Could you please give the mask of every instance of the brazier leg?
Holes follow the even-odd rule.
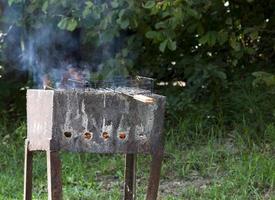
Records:
[[[48,200],[61,200],[62,198],[62,191],[61,172],[61,163],[58,152],[48,150],[47,153],[47,169],[48,187]]]
[[[32,198],[32,164],[33,152],[29,151],[28,146],[29,146],[29,142],[27,139],[25,142],[25,155],[24,172],[24,200],[31,200]]]
[[[155,200],[157,199],[159,184],[160,178],[161,168],[163,157],[163,150],[159,150],[158,152],[152,154],[152,159],[151,163],[149,181],[147,191],[147,195],[146,200]]]
[[[136,188],[136,155],[134,154],[126,154],[125,169],[125,174],[124,191],[124,200],[135,200],[136,196],[135,190]]]

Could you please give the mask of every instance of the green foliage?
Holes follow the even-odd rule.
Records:
[[[80,40],[83,58],[90,62],[95,61],[90,59],[98,52],[102,52],[102,58],[97,60],[93,63],[101,69],[100,73],[96,73],[92,76],[101,79],[116,74],[129,75],[139,73],[153,77],[160,81],[168,82],[168,93],[169,105],[168,113],[173,119],[180,118],[189,109],[203,109],[196,105],[197,101],[210,102],[204,110],[213,110],[210,112],[223,112],[224,106],[222,100],[231,91],[230,87],[240,80],[246,80],[254,71],[269,71],[271,75],[255,73],[256,79],[254,83],[264,82],[270,86],[273,86],[274,56],[274,45],[273,32],[275,25],[273,8],[274,0],[262,2],[256,1],[224,1],[200,0],[196,1],[178,0],[147,1],[123,0],[98,1],[88,0],[77,1],[67,0],[29,1],[9,0],[9,5],[13,8],[22,10],[24,14],[20,17],[6,16],[3,22],[27,29],[30,33],[43,29],[43,25],[48,24],[53,25],[55,31],[81,32]],[[173,87],[173,81],[185,81],[187,85],[185,89]]]
[[[253,75],[256,78],[253,83],[254,85],[255,86],[261,84],[265,84],[269,87],[275,86],[275,75],[265,72],[264,72],[258,71],[260,72],[254,72]]]
[[[24,114],[25,112],[25,107],[26,103],[25,96],[25,82],[19,83],[21,82],[16,82],[8,80],[5,78],[6,74],[4,74],[2,79],[1,77],[0,80],[0,113],[1,117],[8,117],[14,121],[15,120],[20,120]]]
[[[231,85],[222,96],[217,97],[220,101],[210,101],[209,98],[200,97],[200,100],[196,101],[191,97],[192,95],[188,93],[180,93],[180,89],[168,89],[162,93],[167,94],[167,112],[168,120],[166,124],[167,127],[175,127],[174,130],[167,134],[169,138],[175,138],[181,144],[183,140],[185,144],[192,143],[198,136],[201,139],[208,134],[215,130],[213,134],[217,136],[227,137],[226,133],[232,136],[239,135],[244,144],[248,146],[252,146],[256,143],[260,143],[266,141],[274,143],[274,135],[273,131],[275,118],[275,111],[274,107],[275,97],[268,88],[258,87],[253,87],[251,84],[252,76],[247,80],[242,80]]]
[[[8,2],[9,6],[13,5],[11,4],[22,3],[22,0],[8,0]]]
[[[19,0],[9,0],[9,5],[15,5],[24,4],[28,16],[24,19],[18,19],[18,24],[27,24],[34,28],[39,28],[42,23],[54,24],[62,30],[73,31],[80,28],[83,32],[82,45],[94,48],[104,47],[109,43],[127,33],[127,37],[123,37],[123,48],[129,50],[130,54],[121,58],[112,56],[116,59],[130,59],[134,66],[125,61],[125,67],[132,72],[133,69],[144,71],[149,75],[155,76],[159,79],[167,79],[166,75],[169,74],[170,80],[190,80],[198,70],[197,63],[206,64],[216,66],[214,70],[222,71],[225,75],[220,76],[221,81],[226,85],[233,73],[243,73],[243,69],[256,70],[260,67],[270,68],[275,64],[269,59],[273,51],[272,32],[269,31],[275,23],[269,10],[272,5],[272,0],[262,3],[255,1],[232,2],[214,1],[190,1],[180,0],[146,1],[122,0],[100,1],[84,0],[79,2],[71,1],[32,1],[27,4]],[[197,58],[190,61],[189,73],[186,73],[186,66],[182,63],[186,62],[186,58]],[[208,80],[217,79],[217,73],[213,73]],[[172,61],[179,63],[174,66],[170,66]],[[216,90],[209,90],[210,93]],[[115,53],[120,54],[119,50]]]
[[[58,23],[58,27],[61,29],[70,31],[74,31],[76,28],[78,24],[76,20],[77,19],[72,18],[64,17],[66,18],[62,18],[60,22]]]
[[[32,33],[42,29],[47,24],[52,25],[55,31],[81,32],[81,45],[83,49],[83,57],[88,59],[96,52],[107,52],[97,64],[102,70],[93,74],[94,78],[102,79],[115,74],[130,74],[141,73],[155,78],[159,81],[168,82],[168,86],[160,90],[167,96],[166,151],[162,176],[171,181],[184,181],[176,197],[169,190],[162,199],[258,199],[271,198],[275,195],[274,186],[274,150],[275,126],[274,93],[269,90],[274,88],[274,10],[274,0],[262,1],[175,0],[149,1],[123,0],[83,0],[79,1],[67,0],[24,1],[20,0],[9,0],[5,2],[11,10],[24,11],[19,14],[15,12],[6,16],[1,16],[1,27],[12,25],[21,31],[19,39],[24,38],[25,31]],[[0,199],[22,199],[22,192],[17,188],[22,188],[23,179],[22,171],[18,170],[18,166],[23,166],[23,139],[26,134],[26,124],[15,125],[15,121],[25,112],[25,86],[29,83],[10,72],[14,64],[7,61],[4,53],[6,45],[3,38],[4,29],[0,33],[0,62],[2,67],[0,71],[0,107],[1,113],[0,126],[0,139],[1,143],[0,158]],[[123,163],[122,157],[63,154],[64,190],[64,197],[69,199],[119,199],[120,190],[123,177],[122,167]],[[46,199],[46,171],[44,155],[39,154],[34,164],[35,181],[34,188],[37,199]],[[142,178],[138,193],[144,200],[145,182]],[[172,84],[178,80],[186,82],[187,88],[176,87]],[[139,160],[139,166],[148,166],[150,160],[143,158]],[[137,177],[145,177],[143,173],[148,174],[147,170],[140,170]],[[195,180],[204,180],[206,184],[197,186]],[[112,183],[111,190],[104,188],[110,181],[110,173]],[[110,53],[109,46],[116,46],[115,52]],[[268,90],[262,86],[267,84]],[[251,87],[253,81],[255,88]]]

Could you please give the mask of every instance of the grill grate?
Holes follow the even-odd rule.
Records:
[[[136,78],[128,77],[127,78],[121,77],[115,77],[111,80],[106,80],[94,81],[87,85],[88,86],[92,88],[99,89],[110,89],[114,91],[121,90],[121,88],[135,88],[143,90],[149,91],[152,93],[153,93],[154,85],[154,79],[146,77],[138,76],[134,77]]]
[[[59,83],[55,84],[54,88],[47,85],[43,85],[44,89],[68,89],[66,90],[75,89],[80,89],[85,90],[94,89],[103,90],[107,90],[115,92],[124,92],[136,94],[136,93],[140,93],[144,94],[153,93],[154,91],[154,79],[146,77],[141,76],[137,76],[133,78],[131,77],[125,77],[117,76],[110,79],[102,80],[95,80],[91,81],[85,80],[78,80],[70,78],[69,78],[61,84]]]

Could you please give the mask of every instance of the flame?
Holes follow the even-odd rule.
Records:
[[[59,77],[58,80],[53,81],[48,74],[47,74],[42,77],[42,82],[44,90],[45,89],[65,89],[80,88],[85,88],[88,82],[85,78],[83,71],[74,67],[68,67],[68,69],[60,75],[60,79]]]

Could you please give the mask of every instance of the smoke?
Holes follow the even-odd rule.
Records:
[[[97,44],[91,44],[92,48],[87,48],[87,45],[83,47],[83,40],[85,37],[84,30],[77,28],[72,32],[60,29],[57,25],[60,18],[58,16],[53,20],[44,20],[49,14],[42,13],[43,17],[39,16],[35,19],[36,12],[33,16],[27,16],[26,11],[27,4],[15,4],[10,6],[5,5],[4,16],[10,20],[5,30],[10,29],[6,39],[7,46],[6,50],[6,54],[9,61],[20,70],[29,72],[33,82],[34,87],[41,88],[46,84],[54,88],[61,87],[76,87],[78,84],[70,84],[64,82],[73,79],[77,81],[90,80],[97,73],[104,70],[104,65],[109,62],[109,66],[115,67],[114,58],[120,47],[123,40],[122,38],[114,38],[107,42],[105,37],[109,34],[104,32],[99,32]],[[110,4],[109,0],[103,1],[97,0],[92,2],[97,5],[104,3]],[[65,13],[61,8],[56,8],[55,13]],[[111,7],[105,10],[104,15],[107,17]],[[106,77],[111,77],[112,73],[107,71]],[[77,3],[85,5],[83,0]],[[33,21],[25,23],[31,17]],[[91,21],[92,25],[98,22]],[[20,22],[21,26],[16,25]],[[90,72],[94,73],[91,76]],[[103,20],[101,18],[96,20]],[[110,60],[114,63],[108,61]]]
[[[20,59],[23,64],[23,69],[31,71],[34,84],[40,88],[43,84],[43,80],[46,74],[53,82],[55,87],[62,81],[63,77],[70,68],[74,68],[85,72],[89,69],[85,69],[86,65],[83,64],[79,56],[80,52],[80,45],[77,38],[72,33],[64,31],[59,30],[55,27],[51,24],[45,25],[31,33],[28,34],[26,38],[26,45],[22,49],[22,54]]]

